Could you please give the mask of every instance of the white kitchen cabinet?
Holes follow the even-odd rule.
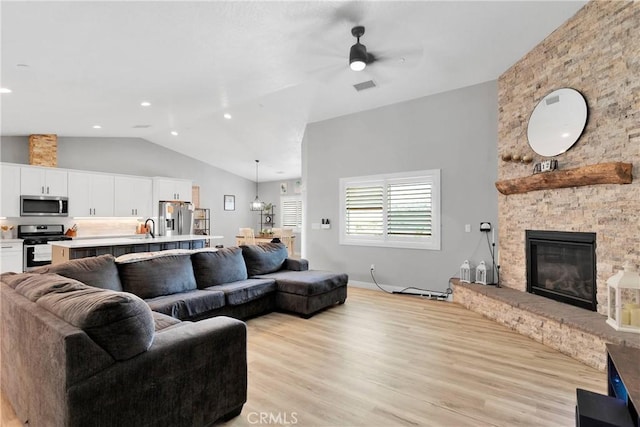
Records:
[[[68,196],[67,177],[67,171],[63,171],[52,168],[27,166],[21,167],[20,181],[21,195],[28,195],[63,196]]]
[[[0,198],[0,216],[7,217],[20,217],[20,176],[21,170],[20,166],[5,164],[0,165],[1,173],[1,177]]]
[[[98,174],[79,172],[68,172],[69,192],[69,216],[76,217],[109,217],[114,215],[114,176],[107,174]]]
[[[0,273],[11,272],[15,272],[19,273],[23,272],[23,245],[22,241],[10,240],[12,241],[0,240]]]
[[[186,180],[167,178],[154,178],[153,181],[154,201],[170,201],[174,200],[187,201],[191,201],[192,197],[192,181]]]
[[[158,216],[158,201],[172,201],[174,200],[187,201],[192,201],[192,181],[171,178],[155,177],[153,180],[153,198],[152,202],[153,214],[154,217]]]
[[[122,217],[139,217],[146,218],[152,216],[152,180],[149,178],[135,177],[115,176],[115,216]]]

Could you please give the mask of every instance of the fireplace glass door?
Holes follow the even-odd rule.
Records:
[[[560,301],[591,310],[596,310],[595,233],[554,232],[527,230],[527,291]]]

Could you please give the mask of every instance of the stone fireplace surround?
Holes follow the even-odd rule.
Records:
[[[452,282],[454,289],[454,301],[599,369],[604,369],[606,341],[640,348],[640,335],[628,333],[623,336],[605,323],[607,306],[606,280],[620,270],[626,261],[637,267],[640,263],[640,180],[634,179],[630,185],[609,184],[555,189],[543,189],[520,194],[498,195],[498,244],[501,288]],[[528,117],[538,101],[553,90],[564,87],[574,88],[583,94],[588,104],[588,122],[582,136],[570,150],[556,157],[561,170],[609,162],[631,162],[636,175],[640,169],[640,78],[640,2],[620,1],[591,1],[503,74],[498,81],[498,155],[506,153],[532,156],[534,164],[544,159],[529,148],[526,133]],[[596,266],[597,312],[592,312],[526,293],[525,231],[534,229],[597,233]],[[532,175],[531,164],[498,161],[498,181]]]

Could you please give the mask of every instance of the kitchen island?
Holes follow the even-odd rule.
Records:
[[[206,240],[217,239],[222,239],[224,236],[196,235],[180,235],[176,236],[143,237],[111,237],[87,239],[79,239],[63,241],[53,241],[48,244],[52,246],[52,264],[56,264],[70,260],[107,254],[111,254],[116,257],[128,253],[157,251],[175,249],[195,249],[204,248]]]

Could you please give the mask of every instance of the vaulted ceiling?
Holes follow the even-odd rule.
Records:
[[[1,87],[13,90],[1,96],[2,135],[24,135],[44,133],[81,137],[140,137],[244,177],[255,179],[255,159],[260,159],[260,181],[294,178],[301,175],[301,144],[306,124],[487,81],[492,81],[583,6],[585,1],[494,1],[426,1],[422,2],[384,1],[348,2],[310,1],[143,1],[1,2]],[[350,71],[348,64],[349,47],[356,42],[350,29],[357,24],[366,26],[361,42],[379,59],[360,72]],[[373,79],[376,87],[358,92],[352,85]]]

